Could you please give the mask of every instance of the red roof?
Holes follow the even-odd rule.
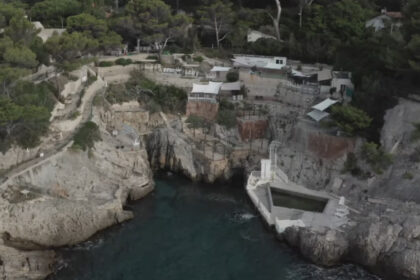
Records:
[[[390,17],[395,19],[399,19],[403,18],[403,14],[400,12],[386,12],[385,14]]]

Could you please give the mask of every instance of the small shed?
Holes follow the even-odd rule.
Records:
[[[226,80],[227,74],[231,69],[231,67],[218,66],[214,66],[210,71],[210,73],[207,77],[215,81],[220,81],[222,82]]]
[[[221,87],[220,97],[226,97],[231,98],[234,100],[242,100],[243,98],[242,94],[241,93],[241,88],[242,86],[240,81],[236,81],[236,82],[227,83],[223,83]]]

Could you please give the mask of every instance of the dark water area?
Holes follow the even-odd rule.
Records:
[[[157,280],[279,280],[315,280],[319,279],[350,280],[369,280],[378,279],[357,266],[346,265],[331,269],[320,268],[305,261],[296,252],[277,240],[272,232],[266,228],[249,201],[243,188],[235,187],[221,183],[214,185],[197,184],[177,176],[156,176],[156,191],[142,200],[129,205],[135,216],[133,220],[111,228],[96,236],[91,240],[75,247],[63,249],[57,253],[63,258],[59,271],[50,279],[59,280],[132,280],[136,279]]]

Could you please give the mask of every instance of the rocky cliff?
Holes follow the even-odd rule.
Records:
[[[230,162],[227,158],[222,158],[215,160],[209,158],[209,154],[204,150],[198,149],[193,141],[185,135],[174,129],[162,128],[157,130],[147,138],[147,148],[149,156],[150,165],[155,169],[164,169],[183,174],[189,178],[196,181],[201,180],[209,182],[213,182],[218,179],[228,179],[232,174]]]
[[[374,205],[365,205],[368,212],[352,215],[352,222],[342,231],[325,229],[290,228],[286,230],[283,237],[291,245],[298,248],[303,255],[314,263],[325,266],[330,266],[345,262],[357,263],[382,276],[386,279],[420,279],[420,247],[419,236],[420,208],[416,205],[409,206],[395,202],[391,207],[396,207],[396,209],[381,207]]]
[[[58,154],[45,162],[10,179],[2,187],[0,201],[0,232],[2,232],[2,244],[0,244],[0,275],[6,279],[43,279],[51,272],[54,252],[45,249],[76,244],[87,239],[97,232],[117,223],[124,221],[132,217],[132,213],[122,208],[128,198],[139,199],[153,190],[152,174],[144,150],[118,150],[106,141],[96,143],[95,149],[87,152],[68,150]],[[22,270],[17,269],[19,260],[24,260],[20,263]],[[14,254],[14,258],[9,257]]]
[[[381,142],[386,151],[393,153],[393,162],[390,168],[382,174],[376,174],[368,179],[354,178],[349,174],[342,174],[344,160],[347,152],[358,150],[358,144],[343,145],[335,140],[328,145],[339,157],[329,159],[322,155],[330,154],[326,145],[332,140],[324,138],[316,146],[310,143],[315,137],[322,138],[306,130],[299,132],[298,140],[291,141],[280,151],[282,167],[291,178],[309,187],[325,189],[338,195],[345,196],[352,209],[349,222],[341,231],[324,228],[288,228],[282,236],[290,245],[297,247],[304,256],[317,264],[329,266],[344,262],[357,263],[389,279],[420,279],[420,204],[420,196],[418,195],[419,165],[416,155],[420,142],[413,140],[414,123],[420,119],[420,104],[412,101],[401,100],[400,104],[386,113]],[[313,151],[312,146],[318,148]]]

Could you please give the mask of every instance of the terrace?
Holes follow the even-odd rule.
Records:
[[[254,171],[249,175],[247,186],[247,191],[252,201],[268,225],[275,226],[277,232],[282,233],[286,228],[291,226],[306,227],[311,227],[312,229],[329,228],[337,229],[346,224],[348,221],[349,208],[345,205],[345,198],[339,198],[327,193],[319,191],[315,191],[290,181],[287,176],[281,169],[277,167],[277,153],[278,144],[274,142],[270,146],[270,159],[262,160],[261,165],[261,172]]]

